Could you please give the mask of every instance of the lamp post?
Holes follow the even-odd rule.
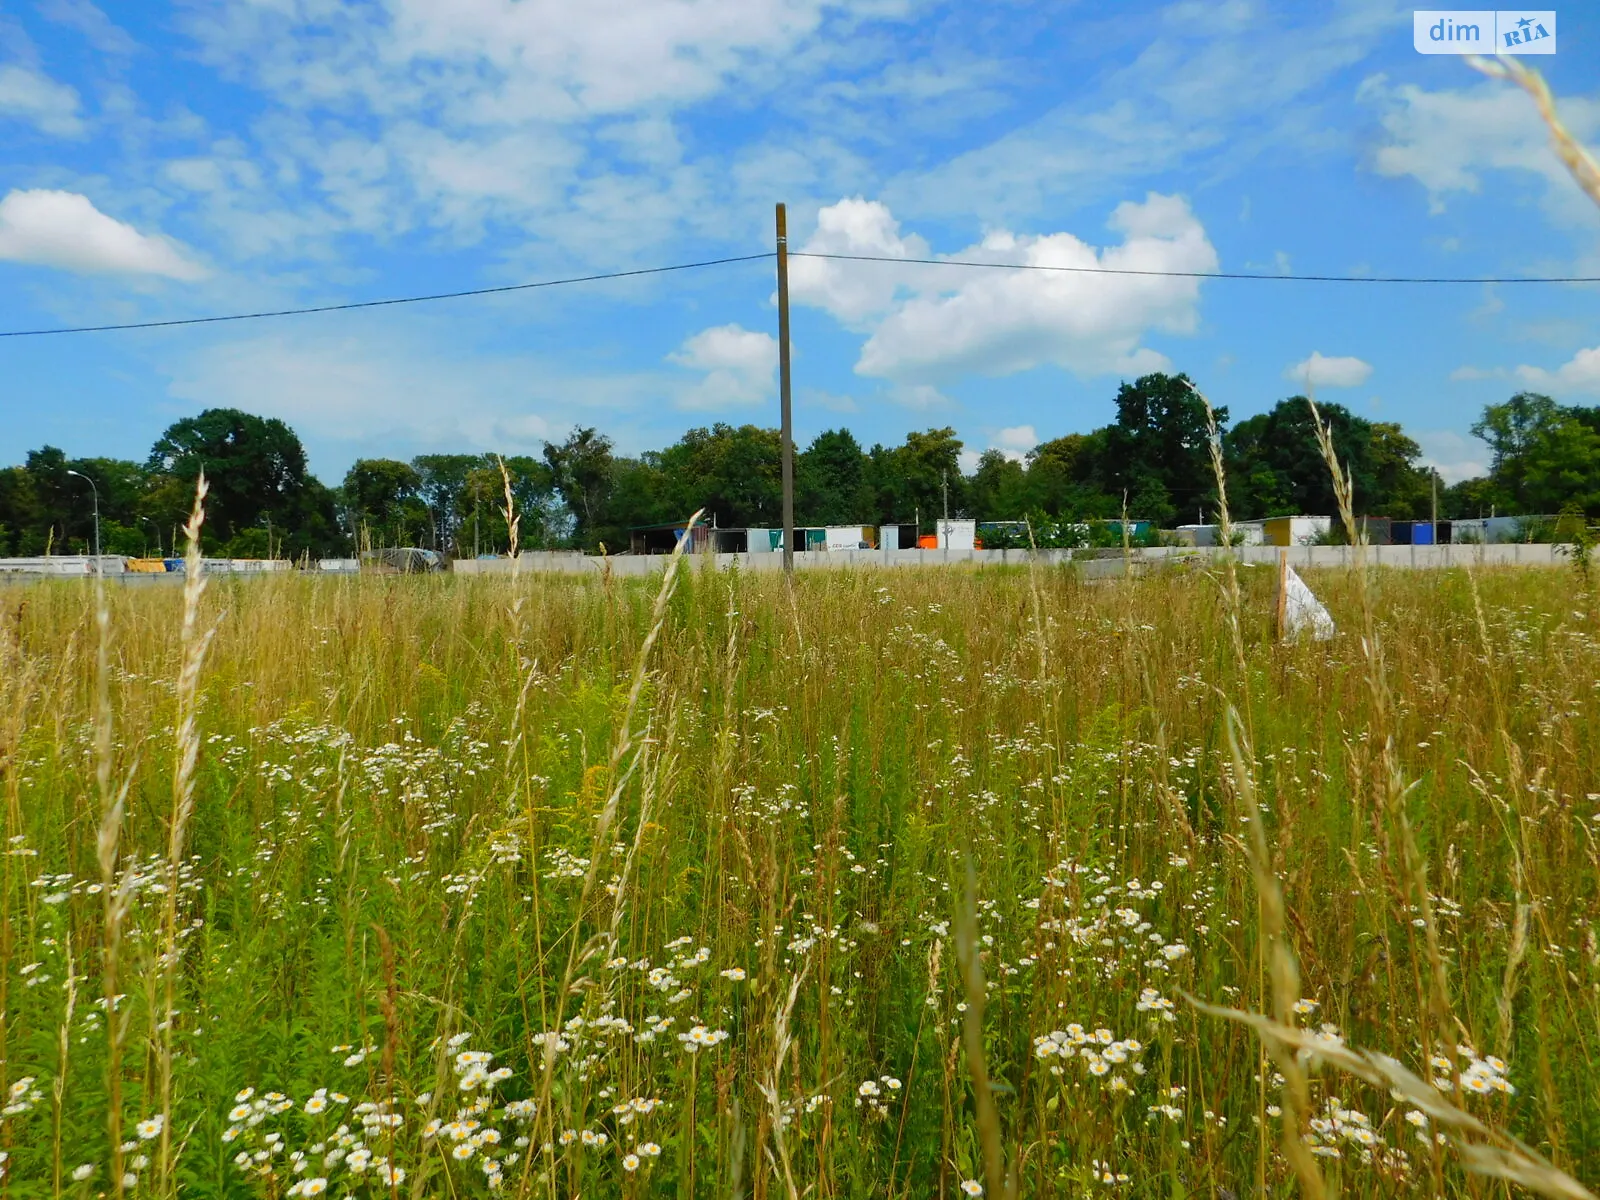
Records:
[[[98,507],[98,489],[92,478],[80,472],[68,469],[65,474],[83,479],[90,484],[93,495],[95,571],[97,575],[101,572],[100,551],[100,529]]]

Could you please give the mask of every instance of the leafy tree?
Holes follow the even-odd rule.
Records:
[[[1435,472],[1415,465],[1421,454],[1420,446],[1403,431],[1397,422],[1376,422],[1369,426],[1374,497],[1368,506],[1371,511],[1383,513],[1396,518],[1431,519],[1435,486],[1439,483]]]
[[[1021,520],[1028,511],[1030,498],[1027,473],[1022,462],[993,448],[982,453],[969,488],[969,497],[973,515],[980,520]]]
[[[908,522],[919,512],[923,523],[928,527],[943,514],[947,489],[950,516],[957,517],[967,511],[966,482],[959,462],[963,444],[952,427],[908,433],[904,445],[891,449],[875,445],[869,455],[868,481],[877,497],[877,517],[880,522]]]
[[[1561,406],[1547,396],[1523,392],[1501,405],[1489,405],[1471,431],[1489,445],[1493,455],[1490,477],[1495,492],[1509,506],[1526,513],[1553,513],[1572,503],[1589,513],[1600,512],[1600,410]]]
[[[1086,517],[1108,517],[1120,511],[1120,498],[1114,500],[1099,486],[1103,475],[1107,430],[1102,429],[1089,434],[1070,434],[1040,443],[1028,454],[1027,479],[1031,505],[1045,515],[1076,520]]]
[[[196,480],[203,469],[210,483],[203,537],[208,547],[224,546],[248,529],[272,530],[268,537],[288,555],[329,552],[341,547],[331,492],[309,475],[303,446],[288,425],[276,418],[263,418],[234,409],[209,409],[171,425],[152,448],[146,469],[164,477],[154,496],[164,520],[182,521],[187,514]],[[253,549],[257,540],[252,532],[245,541]]]
[[[1236,423],[1223,437],[1230,506],[1236,519],[1305,514],[1330,515],[1338,512],[1331,475],[1320,453],[1307,398],[1298,396],[1281,401],[1270,411]],[[1372,425],[1338,404],[1321,404],[1318,409],[1331,428],[1334,448],[1342,466],[1352,474],[1357,513],[1373,513],[1381,499],[1374,464]]]
[[[1187,376],[1155,373],[1121,385],[1117,397],[1117,420],[1106,432],[1103,474],[1112,494],[1127,493],[1129,514],[1167,525],[1178,515],[1214,507],[1215,489],[1208,449],[1208,430],[1203,401],[1189,386]],[[1227,420],[1226,408],[1216,412],[1219,426]]]
[[[360,544],[379,547],[415,545],[430,526],[429,515],[422,499],[422,475],[413,465],[393,459],[358,459],[347,472],[342,485],[343,497],[351,530]]]
[[[592,427],[576,428],[563,443],[546,443],[542,453],[551,474],[552,484],[565,503],[573,518],[575,544],[591,549],[597,542],[596,527],[603,522],[605,501],[612,482],[613,470],[612,442]]]
[[[781,524],[781,440],[779,431],[748,425],[735,427],[719,423],[710,428],[691,429],[678,442],[660,452],[657,463],[665,482],[663,499],[669,511],[664,520],[685,519],[697,509],[705,508],[707,517],[724,527],[770,527]]]
[[[876,499],[868,479],[869,460],[854,436],[846,429],[824,431],[816,436],[808,448],[796,456],[796,521],[803,525],[839,525],[877,522]]]

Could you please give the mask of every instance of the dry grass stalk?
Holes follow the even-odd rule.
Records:
[[[609,930],[603,931],[579,946],[578,930],[591,897],[621,798],[638,762],[638,756],[630,756],[640,735],[633,724],[649,671],[652,651],[664,628],[670,602],[678,584],[680,564],[692,530],[704,511],[697,509],[664,566],[662,580],[652,610],[650,627],[639,649],[624,710],[617,727],[608,764],[609,795],[596,818],[589,865],[578,900],[574,927],[567,932],[569,951],[557,997],[553,1023],[545,1028],[558,1031],[564,1021],[566,1001],[573,993],[576,970],[609,942]],[[543,1052],[538,1111],[546,1142],[553,1144],[555,1127],[551,1101],[557,1052],[554,1037],[546,1037]],[[519,1195],[526,1191],[534,1155],[529,1154]],[[549,1187],[555,1188],[553,1164],[549,1174]]]
[[[1541,73],[1525,66],[1516,58],[1502,55],[1493,61],[1477,56],[1468,56],[1468,65],[1493,78],[1507,79],[1521,87],[1532,97],[1545,124],[1550,132],[1555,151],[1578,185],[1596,204],[1600,206],[1600,163],[1568,130],[1557,111],[1554,98]]]
[[[1424,1028],[1424,1053],[1432,1056],[1436,1041],[1454,1063],[1456,1058],[1452,1004],[1425,858],[1420,850],[1406,805],[1410,787],[1405,783],[1394,741],[1394,731],[1399,725],[1388,684],[1365,559],[1365,538],[1355,519],[1352,476],[1338,461],[1330,425],[1324,421],[1313,398],[1308,398],[1318,445],[1331,476],[1340,515],[1354,551],[1352,573],[1362,610],[1362,652],[1370,701],[1371,739],[1379,745],[1377,782],[1381,807],[1386,819],[1389,838],[1399,841],[1400,875],[1412,892],[1411,900],[1422,921],[1430,981],[1423,1000],[1432,1017],[1432,1029]],[[1409,934],[1413,927],[1408,914],[1402,914],[1402,924]]]
[[[164,916],[164,946],[161,962],[164,1015],[158,1031],[160,1113],[163,1119],[158,1150],[158,1186],[168,1194],[176,1194],[172,1140],[172,1096],[173,1040],[177,1015],[177,981],[180,958],[178,919],[181,868],[187,828],[194,808],[194,779],[201,743],[198,727],[199,679],[205,655],[218,627],[200,632],[200,608],[206,585],[200,544],[208,485],[203,471],[198,478],[192,511],[183,531],[186,539],[185,576],[180,646],[181,662],[176,693],[175,761],[167,846],[167,886]]]
[[[790,1032],[790,1023],[801,985],[810,967],[809,957],[791,982],[785,1002],[775,1011],[773,1030],[773,1055],[770,1070],[757,1086],[768,1105],[769,1124],[773,1146],[765,1151],[770,1165],[775,1150],[789,1200],[799,1200],[800,1194],[793,1177],[792,1164],[784,1132],[787,1120],[782,1100],[782,1076],[793,1042]]]
[[[1382,1089],[1427,1115],[1432,1124],[1446,1130],[1468,1170],[1517,1184],[1554,1200],[1597,1200],[1593,1193],[1519,1140],[1489,1126],[1454,1104],[1442,1093],[1392,1057],[1376,1052],[1359,1050],[1326,1035],[1309,1032],[1258,1014],[1206,1004],[1191,996],[1185,998],[1202,1012],[1250,1026],[1263,1038],[1292,1048],[1307,1064],[1325,1063]],[[1467,1141],[1465,1134],[1473,1134],[1482,1141]]]

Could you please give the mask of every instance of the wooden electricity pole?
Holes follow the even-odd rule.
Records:
[[[781,424],[783,552],[783,566],[786,574],[792,575],[794,560],[794,467],[791,398],[790,350],[786,217],[786,206],[779,202],[776,206],[776,246]]]

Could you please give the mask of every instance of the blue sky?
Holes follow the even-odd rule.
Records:
[[[1373,0],[1125,4],[853,0],[192,0],[182,3],[0,0],[0,330],[165,319],[506,284],[769,250],[774,201],[788,202],[792,246],[906,257],[1332,274],[1600,275],[1600,215],[1565,174],[1523,93],[1412,46],[1411,9]],[[1467,431],[1483,405],[1530,386],[1571,402],[1600,403],[1600,287],[1416,287],[1117,278],[794,260],[796,436],[844,423],[869,443],[949,423],[973,450],[1026,451],[1034,441],[1106,423],[1118,381],[1152,369],[1185,370],[1236,418],[1270,407],[1310,371],[1322,394],[1368,417],[1401,421],[1451,480],[1480,471],[1487,456]],[[357,457],[449,450],[527,452],[578,424],[598,425],[626,452],[664,445],[695,423],[777,421],[772,264],[761,262],[653,278],[352,313],[151,331],[0,340],[0,463],[48,441],[75,453],[141,457],[167,423],[207,406],[230,405],[290,421],[329,483]],[[1575,134],[1600,142],[1600,9],[1558,7],[1558,55],[1539,58]]]

